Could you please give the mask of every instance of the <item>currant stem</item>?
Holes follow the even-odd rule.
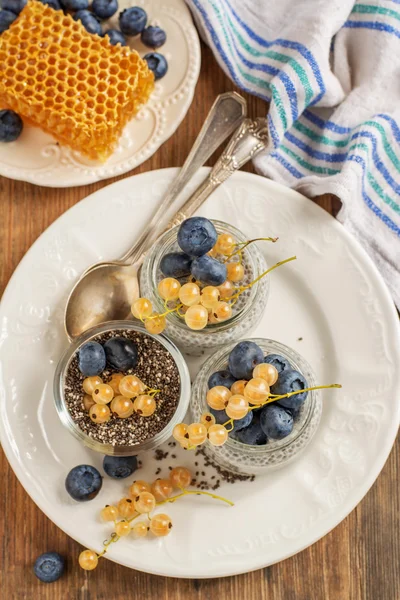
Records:
[[[164,313],[157,313],[146,318],[146,320],[151,320],[159,317],[163,317],[171,313],[176,312],[179,314],[179,309],[183,307],[183,304],[180,304],[175,307],[171,309],[166,310]]]
[[[271,237],[267,237],[265,238],[255,238],[251,240],[248,240],[248,241],[235,244],[235,245],[238,249],[227,257],[224,261],[225,264],[230,258],[243,251],[241,250],[243,250],[252,243],[259,241],[269,241],[274,243],[280,238],[276,237],[276,238]]]
[[[174,496],[163,501],[157,503],[157,506],[162,505],[168,503],[172,503],[178,500],[178,499],[187,495],[204,495],[224,502],[231,506],[234,506],[234,503],[227,499],[223,497],[208,492],[197,490],[199,491],[192,491],[184,489],[181,493]]]
[[[235,301],[245,290],[250,289],[253,285],[259,281],[265,276],[271,272],[275,269],[289,262],[297,259],[296,255],[282,261],[280,261],[265,271],[249,284],[245,286],[239,288],[240,291],[238,293],[233,295],[230,299]]]

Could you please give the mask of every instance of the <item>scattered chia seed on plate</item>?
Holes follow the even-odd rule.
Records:
[[[144,334],[133,331],[119,330],[114,330],[95,336],[92,340],[103,344],[109,339],[116,336],[122,336],[136,342],[138,350],[138,362],[136,367],[125,372],[124,375],[133,374],[140,378],[149,388],[161,390],[155,397],[157,408],[154,414],[149,417],[142,417],[134,412],[130,418],[122,419],[112,414],[110,420],[104,424],[93,423],[83,405],[84,392],[82,386],[84,378],[78,367],[78,357],[76,353],[68,366],[65,378],[64,391],[66,405],[73,419],[83,432],[98,442],[117,446],[135,446],[153,437],[164,429],[173,416],[178,405],[180,394],[180,378],[177,366],[171,355],[163,345],[154,339]],[[113,373],[117,371],[107,366],[100,376],[105,384],[109,381]]]

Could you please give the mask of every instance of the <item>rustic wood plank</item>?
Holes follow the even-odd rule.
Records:
[[[400,556],[399,443],[397,443],[381,475],[363,501],[335,530],[314,545],[288,560],[259,571],[236,577],[216,580],[178,580],[152,576],[129,570],[105,560],[97,571],[87,574],[76,567],[75,561],[80,548],[39,511],[16,479],[2,452],[0,458],[2,489],[0,496],[0,566],[1,597],[22,600],[115,600],[138,597],[154,600],[197,600],[209,598],[227,600],[400,600],[400,581],[399,572]],[[16,266],[34,241],[59,215],[90,193],[109,184],[111,180],[83,187],[67,189],[49,189],[0,178],[0,292],[4,289]],[[133,172],[139,173],[154,169],[181,165],[189,150],[216,95],[235,87],[217,66],[209,50],[203,47],[203,63],[194,101],[187,116],[175,135],[151,158]],[[32,574],[31,566],[37,554],[53,548],[69,558],[68,575],[53,585],[40,584]],[[267,113],[267,105],[260,99],[247,97],[251,116],[259,116]],[[327,195],[319,199],[318,204],[335,215],[340,205],[337,199]]]

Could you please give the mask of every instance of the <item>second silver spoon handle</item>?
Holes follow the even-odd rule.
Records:
[[[196,211],[217,187],[256,155],[267,147],[268,139],[268,128],[266,119],[262,118],[258,118],[254,120],[245,119],[239,127],[221,156],[214,166],[206,179],[186,202],[170,222],[168,228],[179,225],[186,219],[193,215]]]
[[[198,136],[183,166],[168,191],[161,204],[153,216],[149,224],[131,249],[126,252],[119,260],[123,262],[134,262],[145,250],[151,246],[164,229],[162,225],[167,211],[175,201],[177,197],[195,173],[208,159],[213,153],[236,129],[246,114],[246,100],[236,92],[228,92],[218,96],[213,104]]]

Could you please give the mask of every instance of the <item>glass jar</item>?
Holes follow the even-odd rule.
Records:
[[[308,393],[307,397],[296,416],[292,433],[282,440],[269,440],[267,444],[258,446],[244,444],[230,437],[224,445],[220,447],[212,446],[207,440],[202,447],[211,461],[230,471],[249,475],[262,473],[272,468],[284,465],[300,453],[308,444],[316,432],[322,413],[322,404],[319,389]],[[236,344],[232,343],[215,353],[204,363],[195,380],[192,387],[191,410],[194,422],[198,422],[202,413],[209,410],[206,400],[208,388],[208,379],[216,371],[227,369],[229,354]],[[276,341],[267,339],[251,339],[259,345],[265,354],[275,353],[284,356],[291,363],[292,367],[303,374],[310,388],[317,385],[315,376],[309,364],[294,350]]]
[[[154,449],[165,442],[171,437],[174,426],[183,420],[188,409],[190,398],[190,375],[185,361],[181,353],[172,342],[162,335],[155,336],[150,334],[141,326],[129,321],[113,321],[92,328],[75,340],[66,350],[60,360],[56,369],[54,381],[54,394],[56,409],[62,422],[75,438],[91,449],[106,455],[127,456]],[[113,332],[118,336],[124,331],[137,332],[155,340],[167,350],[175,363],[179,373],[180,381],[180,394],[176,409],[171,419],[165,427],[151,438],[135,445],[114,445],[97,441],[85,433],[73,419],[67,405],[64,392],[66,375],[70,364],[76,353],[83,344],[104,333]]]
[[[184,320],[175,313],[166,316],[167,326],[165,332],[182,350],[188,354],[199,356],[209,349],[224,345],[238,339],[244,335],[248,335],[257,325],[261,319],[267,303],[269,291],[269,276],[266,276],[248,290],[241,294],[233,307],[232,317],[224,322],[209,324],[202,330],[195,331],[188,328]],[[177,242],[177,234],[180,227],[175,227],[164,234],[154,246],[147,256],[141,269],[140,282],[141,295],[151,300],[155,311],[161,313],[165,311],[164,303],[157,290],[158,283],[163,277],[160,268],[161,260],[166,253],[181,251]],[[245,271],[245,276],[240,285],[246,285],[258,277],[268,268],[265,259],[255,242],[242,251],[242,261]],[[218,234],[225,233],[230,233],[237,242],[247,242],[249,237],[231,225],[220,221],[212,220]],[[181,279],[181,283],[187,282],[187,278]]]

